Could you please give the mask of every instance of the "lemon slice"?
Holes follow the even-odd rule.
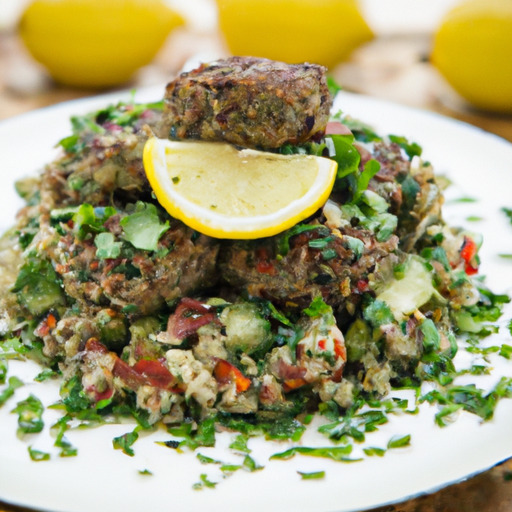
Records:
[[[146,143],[143,156],[145,170],[150,184],[160,204],[173,216],[197,231],[215,238],[246,239],[260,238],[274,235],[285,230],[311,215],[325,203],[333,187],[337,169],[337,163],[327,158],[305,155],[284,155],[247,149],[239,150],[229,144],[220,142],[178,141],[150,138]]]

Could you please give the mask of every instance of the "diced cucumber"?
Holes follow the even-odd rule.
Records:
[[[12,291],[18,294],[18,299],[21,304],[27,308],[30,313],[36,316],[40,315],[51,309],[65,304],[65,299],[58,276],[49,261],[31,255],[27,259],[25,264],[21,267],[15,284]]]
[[[425,304],[434,296],[443,303],[444,299],[435,288],[432,282],[432,275],[419,257],[410,256],[406,263],[402,279],[393,279],[387,287],[378,293],[376,298],[387,303],[396,319],[400,320]]]
[[[263,318],[255,305],[247,303],[241,304],[233,304],[224,309],[221,315],[221,320],[226,329],[226,337],[225,344],[228,351],[235,352],[239,351],[247,354],[251,354],[261,349],[265,351],[271,341],[270,325],[269,321]]]
[[[360,360],[364,354],[374,346],[375,346],[372,336],[371,330],[367,323],[361,319],[356,319],[352,325],[349,328],[345,336],[345,345],[347,352],[347,359],[351,362]]]

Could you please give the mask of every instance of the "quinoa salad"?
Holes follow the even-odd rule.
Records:
[[[498,399],[512,395],[512,383],[503,381],[490,394],[459,386],[456,397],[449,387],[457,375],[453,362],[460,337],[471,337],[474,343],[488,335],[509,297],[492,293],[478,276],[480,236],[445,223],[442,212],[446,180],[437,177],[431,163],[422,159],[422,146],[399,134],[380,134],[348,113],[331,111],[335,85],[325,77],[325,68],[311,64],[289,65],[258,59],[237,57],[208,64],[181,75],[167,86],[163,100],[153,103],[123,102],[71,119],[71,135],[59,141],[60,155],[38,174],[18,181],[15,189],[25,202],[13,227],[0,240],[0,359],[1,407],[21,384],[9,376],[8,357],[32,358],[42,365],[40,379],[59,379],[62,411],[60,446],[72,456],[75,449],[61,442],[66,423],[75,420],[99,424],[109,417],[131,417],[141,430],[159,425],[190,446],[213,445],[216,431],[226,430],[271,438],[299,440],[312,415],[321,414],[329,420],[321,432],[335,441],[354,440],[386,420],[383,411],[415,406],[385,400],[392,389],[419,389],[425,381],[441,389],[417,398],[441,406],[436,420],[440,425],[461,408],[488,420]],[[225,141],[236,146],[285,154],[308,154],[335,159],[339,169],[329,200],[314,215],[276,236],[251,240],[213,239],[172,218],[157,202],[146,177],[142,160],[143,145],[152,134],[162,138]],[[35,396],[32,403],[18,404],[21,428],[30,433],[41,427],[41,411]],[[129,454],[137,435],[118,437],[116,445]],[[373,416],[360,412],[372,406]],[[410,441],[404,438],[396,441],[398,447]]]

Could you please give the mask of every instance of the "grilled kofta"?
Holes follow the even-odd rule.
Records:
[[[147,137],[143,125],[153,127],[160,117],[162,102],[155,104],[120,104],[72,119],[73,134],[59,142],[65,152],[47,165],[39,179],[28,179],[18,183],[18,189],[27,201],[27,206],[19,213],[17,226],[21,245],[27,254],[15,287],[25,314],[38,316],[51,309],[71,306],[80,312],[80,317],[66,317],[66,333],[81,328],[83,317],[93,317],[105,308],[114,314],[133,318],[161,313],[176,300],[214,285],[216,281],[217,241],[201,235],[169,216],[152,202],[151,190],[142,165],[142,150]],[[49,339],[45,353],[55,355],[61,349]]]
[[[311,64],[290,65],[265,59],[242,57],[233,57],[210,64],[205,64],[196,69],[182,74],[167,86],[165,97],[165,110],[161,136],[179,139],[198,139],[214,141],[226,141],[239,146],[266,149],[277,148],[286,144],[300,144],[313,138],[321,137],[324,133],[332,104],[325,76],[325,68]]]
[[[153,128],[160,122],[162,113],[162,102],[152,104],[128,104],[122,103],[82,116],[76,116],[71,118],[73,134],[61,140],[59,144],[64,151],[63,155],[47,165],[42,176],[41,189],[42,203],[51,208],[80,204],[86,202],[96,205],[107,205],[117,201],[121,203],[150,198],[151,192],[142,163],[142,151],[147,138],[145,127]]]
[[[402,262],[406,252],[420,252],[422,247],[414,247],[430,225],[439,222],[442,194],[429,166],[413,167],[398,144],[381,140],[370,143],[357,143],[356,147],[361,155],[361,171],[370,159],[378,160],[381,170],[369,181],[366,199],[358,206],[351,201],[350,191],[337,184],[327,204],[310,219],[277,236],[253,241],[233,241],[222,244],[219,258],[222,278],[229,286],[243,293],[272,301],[285,310],[303,309],[317,296],[321,296],[334,309],[339,321],[354,311],[362,295],[369,290],[371,281],[378,279],[392,267]]]
[[[336,314],[353,313],[357,304],[363,293],[369,290],[368,282],[369,277],[384,258],[388,258],[397,249],[398,239],[394,236],[385,242],[378,242],[372,232],[348,227],[344,229],[332,229],[325,224],[325,219],[321,218],[310,223],[300,225],[301,229],[293,230],[276,237],[246,242],[234,242],[225,246],[221,254],[222,277],[234,288],[246,292],[251,296],[264,298],[273,302],[285,310],[301,310],[307,307],[316,296],[322,296],[326,303],[332,306]],[[395,265],[399,261],[398,256],[393,256]]]

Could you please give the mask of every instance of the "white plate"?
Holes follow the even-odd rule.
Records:
[[[418,415],[391,416],[391,421],[367,439],[367,445],[384,446],[392,435],[412,434],[410,447],[389,451],[383,458],[375,457],[349,464],[297,456],[289,461],[269,460],[271,454],[284,450],[289,445],[251,439],[252,457],[266,469],[253,473],[239,471],[219,483],[215,489],[193,490],[192,486],[203,472],[216,481],[221,479],[215,467],[201,465],[192,452],[178,453],[153,442],[170,438],[164,430],[142,436],[134,445],[135,457],[130,457],[112,448],[112,438],[133,429],[132,425],[113,425],[91,430],[71,430],[66,437],[79,449],[78,457],[60,458],[48,431],[20,439],[16,437],[16,415],[10,412],[18,401],[33,393],[48,404],[57,399],[57,384],[30,382],[39,369],[30,363],[10,362],[10,373],[23,377],[26,383],[0,411],[0,499],[10,503],[56,512],[83,512],[98,508],[115,512],[134,510],[224,511],[229,510],[354,511],[400,501],[409,497],[432,491],[486,469],[512,455],[512,399],[500,402],[493,420],[483,424],[475,417],[463,412],[450,427],[440,429],[433,421],[436,408],[423,405]],[[445,216],[451,223],[465,224],[485,234],[481,268],[496,292],[511,292],[511,261],[498,258],[497,253],[512,253],[512,228],[499,208],[512,205],[512,146],[507,142],[469,126],[432,114],[364,97],[342,93],[336,103],[343,111],[372,124],[382,133],[402,134],[423,145],[425,158],[434,163],[438,172],[449,176],[456,184],[449,192],[453,197],[470,196],[479,199],[476,203],[448,203]],[[1,229],[9,227],[20,204],[11,189],[16,177],[33,173],[52,157],[54,144],[69,132],[68,117],[106,105],[113,96],[71,102],[28,114],[0,123],[0,179]],[[512,375],[512,364],[500,356],[492,360],[494,367],[491,377],[471,379],[482,387],[492,386],[501,376]],[[212,457],[233,463],[241,462],[227,447],[231,436],[219,435],[217,448],[198,450]],[[27,451],[29,445],[52,454],[51,461],[35,463],[30,460]],[[328,445],[327,441],[311,427],[302,441],[304,445]],[[139,91],[137,101],[161,97],[163,87]],[[323,480],[302,480],[296,472],[326,470]],[[469,214],[484,217],[483,222],[469,224],[465,220]],[[58,416],[50,410],[46,420],[47,428]],[[511,340],[504,326],[497,341]],[[139,470],[149,469],[153,476],[141,475]],[[502,324],[511,316],[509,309]],[[469,364],[461,353],[462,364]]]

